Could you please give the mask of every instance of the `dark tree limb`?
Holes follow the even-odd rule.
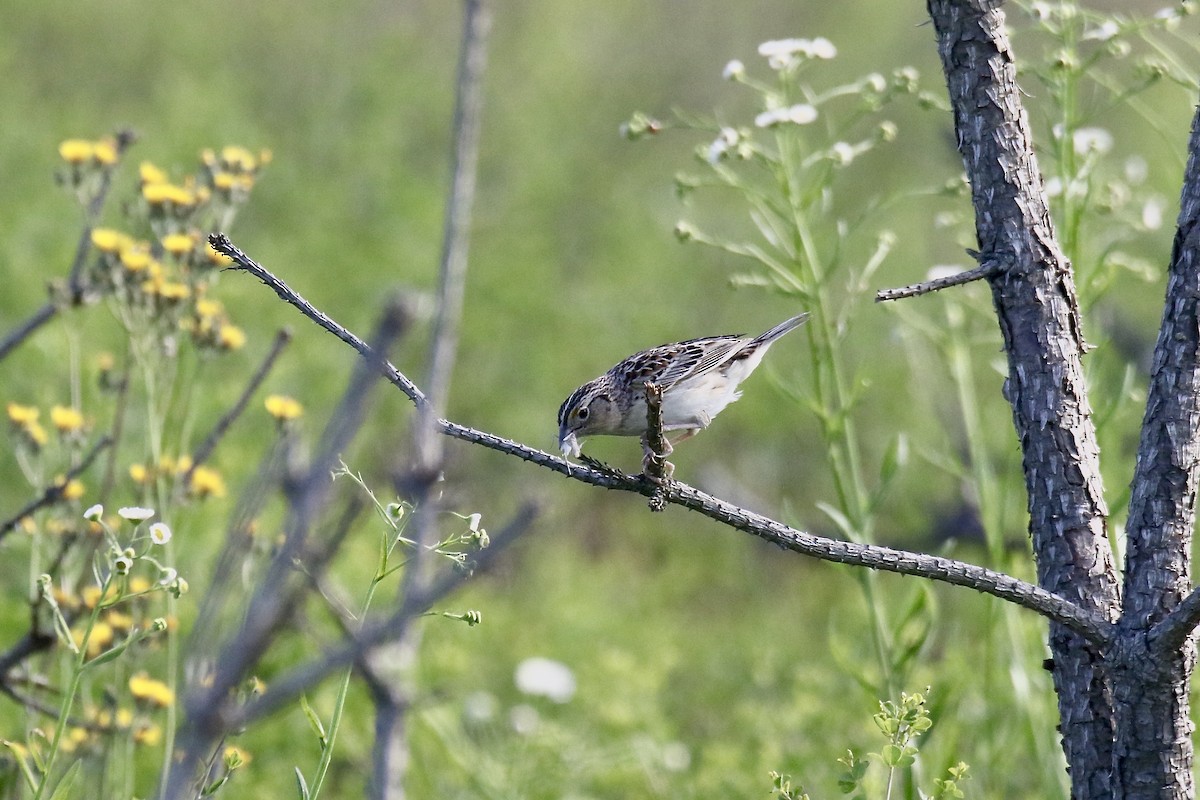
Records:
[[[1072,273],[1057,241],[1048,208],[999,3],[989,0],[928,0],[954,116],[958,147],[971,185],[979,250],[1005,258],[1012,265],[988,277],[1008,359],[1009,375],[1004,387],[1022,449],[1032,540],[1040,586],[1102,619],[1116,621],[1120,595],[1109,542],[1095,428],[1087,398],[1081,359],[1085,349]],[[1052,673],[1059,704],[1062,739],[1075,798],[1106,796],[1111,786],[1112,752],[1115,724],[1101,650],[1078,631],[1056,621],[1051,624]]]
[[[1118,624],[1123,639],[1134,645],[1118,652],[1113,660],[1114,699],[1119,733],[1116,750],[1116,794],[1128,797],[1176,796],[1192,798],[1192,726],[1189,716],[1190,677],[1196,661],[1196,646],[1191,634],[1200,617],[1196,596],[1185,598],[1191,587],[1191,551],[1195,520],[1200,449],[1200,111],[1193,120],[1176,233],[1170,261],[1163,316],[1154,354],[1128,515],[1123,614]],[[1170,795],[1155,794],[1168,786]]]

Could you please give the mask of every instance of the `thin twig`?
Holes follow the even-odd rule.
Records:
[[[7,334],[0,341],[0,360],[4,359],[14,349],[39,328],[55,316],[58,311],[58,306],[52,302],[47,302],[27,319]]]
[[[92,447],[80,462],[67,473],[61,482],[57,482],[47,487],[41,496],[31,501],[10,518],[0,524],[0,539],[16,528],[20,521],[43,507],[54,504],[60,500],[69,482],[87,470],[100,452],[112,444],[113,440],[108,436],[102,436]]]
[[[754,535],[792,551],[830,561],[911,575],[969,588],[1012,602],[1066,626],[1096,645],[1105,645],[1113,636],[1110,622],[1070,601],[1030,583],[968,563],[942,557],[827,538],[803,532],[721,500],[674,480],[666,492],[668,502],[688,508],[729,526]],[[653,482],[614,471],[605,471],[577,464],[520,443],[440,418],[436,423],[443,434],[501,452],[557,472],[570,479],[605,488],[623,490],[651,496],[659,489]],[[211,238],[214,248],[231,256],[239,268],[250,272],[276,291],[280,297],[357,350],[362,357],[373,357],[368,346],[298,295],[222,237]],[[426,402],[420,389],[388,362],[380,361],[384,376],[420,407]]]
[[[291,340],[291,332],[287,329],[278,331],[267,355],[250,379],[238,400],[220,419],[193,455],[191,465],[183,476],[180,485],[186,488],[190,483],[193,474],[198,467],[205,463],[230,427],[244,412],[251,398],[264,381],[280,355]]]
[[[925,294],[987,278],[999,273],[1002,268],[998,262],[989,261],[973,269],[952,275],[893,289],[880,290],[876,293],[875,301],[880,302],[896,300]]]

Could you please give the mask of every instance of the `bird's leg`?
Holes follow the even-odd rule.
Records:
[[[647,410],[647,428],[641,439],[644,454],[643,465],[643,475],[653,483],[661,484],[670,479],[674,469],[673,465],[666,461],[666,456],[673,452],[673,446],[666,438],[663,431],[662,406],[663,390],[652,382],[647,381],[644,385]]]

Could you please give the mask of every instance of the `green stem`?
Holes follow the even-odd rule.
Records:
[[[54,763],[59,753],[63,736],[67,728],[75,700],[86,665],[88,644],[95,625],[98,619],[114,575],[110,571],[102,583],[97,603],[88,617],[78,649],[73,655],[69,680],[63,695],[49,752],[46,759],[43,773],[32,800],[41,800],[49,783]]]

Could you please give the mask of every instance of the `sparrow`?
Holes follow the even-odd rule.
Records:
[[[741,396],[739,385],[755,370],[774,341],[806,322],[810,314],[803,313],[784,321],[758,336],[734,335],[710,336],[656,346],[628,357],[600,376],[582,385],[567,397],[558,411],[559,447],[564,455],[581,456],[580,438],[594,435],[641,436],[648,455],[645,383],[652,382],[663,390],[661,407],[664,432],[683,431],[681,435],[668,444],[668,454],[673,446],[706,428],[723,409]]]

